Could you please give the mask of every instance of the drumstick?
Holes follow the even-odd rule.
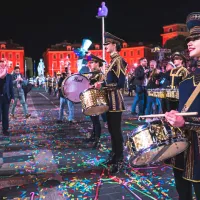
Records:
[[[165,117],[165,114],[155,114],[151,115],[143,115],[138,117],[141,118],[155,118],[153,117],[157,118],[161,117]],[[193,116],[198,115],[198,112],[187,112],[185,113],[177,113],[174,115],[181,116]]]

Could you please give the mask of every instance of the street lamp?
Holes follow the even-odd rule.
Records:
[[[98,10],[98,15],[96,16],[98,19],[102,19],[102,57],[104,61],[105,59],[105,49],[103,45],[105,43],[105,39],[104,35],[105,31],[105,22],[104,20],[106,16],[107,18],[108,13],[108,9],[105,5],[105,2],[102,2],[101,4],[101,8],[100,6]],[[103,71],[105,74],[105,63],[103,63]]]

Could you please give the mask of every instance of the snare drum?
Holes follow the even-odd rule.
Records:
[[[166,91],[163,89],[155,88],[157,89],[153,89],[153,96],[159,98],[166,98]]]
[[[64,79],[62,83],[61,89],[64,97],[71,101],[75,103],[79,103],[80,101],[80,97],[79,99],[80,93],[89,88],[89,80],[84,76],[80,74],[74,74]]]
[[[179,154],[185,150],[188,146],[188,142],[184,135],[179,131],[175,130],[173,127],[169,127],[168,124],[164,125],[162,123],[158,124],[145,124],[135,129],[132,133],[128,134],[127,148],[128,150],[129,156],[129,161],[132,166],[140,166],[154,164],[165,160]]]
[[[90,116],[99,115],[108,111],[109,108],[108,103],[106,92],[105,90],[100,90],[93,88],[91,88],[86,90],[80,94],[80,98],[82,106],[82,110],[85,115]]]
[[[178,100],[179,98],[179,90],[177,89],[167,89],[166,92],[166,97],[172,99],[174,99]]]

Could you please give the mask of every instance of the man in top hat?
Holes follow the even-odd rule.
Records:
[[[187,40],[186,38],[190,57],[198,57],[198,66],[195,71],[187,76],[186,79],[181,82],[179,88],[179,112],[198,112],[198,117],[186,117],[174,115],[178,112],[173,110],[165,114],[166,119],[172,126],[181,128],[180,129],[184,132],[190,143],[189,147],[185,152],[178,155],[174,158],[172,160],[174,174],[176,186],[179,195],[179,199],[184,200],[193,200],[192,189],[192,184],[196,195],[196,199],[200,200],[200,87],[199,89],[200,83],[200,12],[196,12],[188,15],[186,22],[190,34]],[[198,95],[193,94],[195,89],[195,93]],[[192,99],[189,97],[193,97]]]
[[[123,138],[121,128],[122,112],[125,111],[124,101],[123,99],[122,90],[125,84],[125,75],[127,64],[123,58],[119,54],[124,40],[121,39],[107,32],[105,34],[105,44],[106,52],[110,54],[111,60],[106,71],[105,85],[107,92],[109,104],[109,110],[107,114],[108,129],[111,136],[112,150],[106,164],[112,164],[110,172],[115,173],[119,172],[122,166],[123,162]],[[96,87],[99,88],[102,84],[96,83]]]
[[[101,69],[102,66],[105,61],[98,57],[92,54],[88,53],[86,57],[86,58],[88,62],[88,66],[90,69],[92,73],[91,77],[89,77],[91,87],[92,86],[97,82],[100,81],[102,81],[103,77],[103,75]],[[89,141],[94,141],[93,149],[100,147],[101,128],[100,120],[99,119],[99,115],[95,115],[97,116],[90,116],[91,120],[93,124],[93,131],[91,136],[89,139]],[[106,123],[106,113],[105,113],[101,114],[104,123]]]

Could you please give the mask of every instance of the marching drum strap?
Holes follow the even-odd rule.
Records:
[[[200,93],[200,83],[199,83],[189,98],[185,104],[181,112],[187,112],[194,101],[199,93]]]

